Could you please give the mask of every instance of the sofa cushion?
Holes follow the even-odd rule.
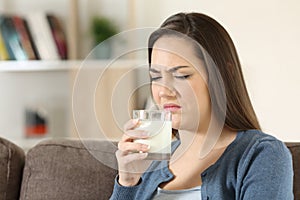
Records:
[[[19,199],[19,191],[20,191],[22,175],[25,158],[25,154],[23,150],[19,147],[11,142],[2,138],[0,138],[0,192],[0,199],[7,200],[15,200]]]
[[[287,146],[291,152],[293,160],[294,179],[293,188],[294,196],[295,200],[300,200],[300,143],[286,143]]]
[[[28,151],[25,163],[21,193],[21,199],[28,199],[32,200],[41,199],[51,200],[64,199],[81,200],[79,199],[99,200],[103,199],[107,200],[111,194],[114,182],[114,178],[117,173],[117,164],[115,156],[116,145],[107,141],[84,141],[84,145],[80,140],[49,140],[41,143]]]

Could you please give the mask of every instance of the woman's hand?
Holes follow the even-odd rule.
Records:
[[[139,121],[134,119],[135,120],[129,120],[124,126],[124,134],[121,140],[118,144],[118,151],[116,152],[116,156],[118,161],[119,175],[119,184],[126,186],[132,186],[137,185],[139,181],[141,176],[145,171],[148,167],[150,163],[144,160],[148,155],[147,151],[151,148],[146,144],[134,143],[134,139],[144,139],[148,138],[148,132],[141,130],[134,130],[138,125]]]

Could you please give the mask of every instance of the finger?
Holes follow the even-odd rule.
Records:
[[[147,152],[150,148],[150,146],[146,144],[139,143],[127,142],[119,142],[118,145],[118,149],[122,151],[124,154],[128,154],[130,152]]]
[[[125,122],[124,128],[124,132],[125,131],[135,128],[139,123],[139,119],[133,119],[129,120],[126,124]]]
[[[123,135],[121,139],[121,141],[126,142],[130,142],[131,140],[131,142],[135,139],[144,139],[149,138],[149,132],[145,130],[130,130],[126,131]]]
[[[145,130],[130,130],[126,131],[123,135],[123,141],[130,141],[136,139],[144,139],[149,138],[149,132]]]
[[[135,161],[137,161],[145,159],[148,155],[148,153],[130,153],[132,154],[128,154],[125,156],[121,157],[121,160],[123,161],[121,161],[123,165],[127,165]]]
[[[125,156],[123,152],[121,150],[117,150],[115,153],[117,159],[120,160],[118,159],[122,157]]]

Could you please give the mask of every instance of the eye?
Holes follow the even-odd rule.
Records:
[[[163,77],[156,76],[158,77],[150,77],[151,82],[156,81],[162,78]]]
[[[190,78],[192,76],[190,75],[184,75],[182,76],[174,76],[175,78],[184,80]]]

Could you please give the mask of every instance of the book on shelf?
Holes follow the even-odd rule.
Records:
[[[1,17],[0,15],[1,20],[0,21],[0,28],[1,32],[9,57],[9,59],[14,60],[26,60],[27,58],[27,56],[21,45],[20,38],[19,40],[19,35],[16,29],[15,28],[14,23],[11,16],[7,16],[3,15]]]
[[[48,14],[43,12],[38,12],[34,13],[30,13],[25,16],[13,15],[0,15],[0,60],[54,60],[67,59],[67,42],[61,22],[58,17],[52,14]]]
[[[19,16],[15,15],[11,17],[15,26],[15,28],[19,35],[19,39],[24,50],[27,56],[27,59],[30,60],[36,60],[40,57],[39,56],[36,49],[35,44],[32,40],[31,34],[28,28],[27,23],[24,19]]]
[[[0,32],[0,60],[9,60],[9,55],[7,51],[6,47],[4,43],[4,40],[2,36],[1,31]]]
[[[57,47],[59,55],[61,59],[67,59],[68,52],[67,51],[67,42],[62,26],[60,21],[55,15],[51,14],[47,14],[47,19],[49,23],[52,33],[53,37]]]
[[[30,31],[31,31],[34,42],[35,41],[37,49],[42,60],[56,60],[60,59],[59,55],[54,38],[53,38],[51,29],[45,13],[41,12],[32,12],[34,13],[29,13],[26,17]]]

